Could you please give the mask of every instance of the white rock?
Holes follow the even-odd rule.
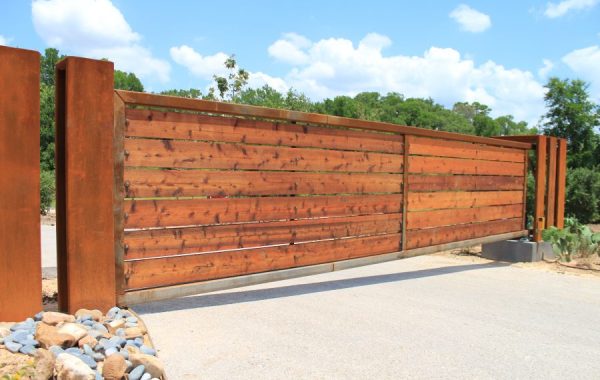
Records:
[[[75,323],[64,323],[58,328],[57,332],[60,334],[65,334],[69,335],[73,337],[75,341],[77,341],[87,335],[87,331],[82,325]]]
[[[55,367],[56,375],[58,380],[95,380],[95,371],[92,369],[80,359],[72,355],[65,353],[60,353],[56,359]]]

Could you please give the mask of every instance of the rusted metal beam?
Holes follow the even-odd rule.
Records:
[[[109,62],[72,57],[68,57],[57,64],[56,116],[57,178],[59,185],[57,189],[57,219],[58,237],[59,307],[64,311],[73,312],[80,308],[97,308],[105,311],[116,303],[115,264],[115,227],[113,203],[114,199],[113,105],[113,64]]]
[[[19,321],[40,311],[42,307],[40,231],[40,166],[39,162],[40,104],[40,57],[39,52],[0,46],[0,233],[0,321]]]
[[[556,185],[557,155],[558,145],[556,137],[548,137],[547,140],[548,164],[548,170],[547,168],[548,176],[547,193],[545,218],[546,220],[546,227],[555,226],[556,193]]]
[[[513,232],[474,239],[403,251],[335,262],[254,274],[201,282],[127,292],[119,298],[119,304],[123,306],[129,306],[137,304],[206,293],[271,282],[330,272],[418,256],[442,251],[455,249],[493,242],[519,238],[528,235],[527,230]]]
[[[557,180],[556,183],[556,196],[555,219],[555,226],[559,228],[564,228],[565,201],[566,183],[567,159],[567,143],[566,139],[559,139],[558,144],[558,159],[556,163]]]
[[[536,174],[535,172],[536,180],[535,200],[534,221],[534,241],[537,242],[542,241],[542,231],[546,228],[545,220],[546,184],[547,160],[546,154],[547,152],[547,136],[538,136],[538,139],[536,143]]]
[[[491,145],[527,149],[531,148],[530,144],[521,142],[447,132],[429,130],[422,128],[403,126],[389,123],[369,121],[334,116],[277,109],[246,105],[176,97],[118,90],[117,91],[125,103],[164,108],[173,108],[193,111],[249,117],[256,117],[277,120],[285,120],[290,123],[296,122],[371,130],[452,140],[463,141]]]

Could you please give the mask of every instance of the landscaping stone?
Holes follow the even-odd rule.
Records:
[[[144,373],[145,369],[144,365],[137,365],[129,374],[128,379],[131,380],[140,380]]]
[[[101,321],[103,317],[103,315],[101,311],[96,309],[92,310],[86,309],[80,309],[76,311],[75,316],[79,318],[83,316],[90,316],[90,318],[97,322]]]
[[[90,368],[85,362],[78,358],[67,353],[62,353],[56,358],[55,371],[58,380],[95,380],[95,371]]]
[[[98,343],[98,342],[94,337],[89,335],[89,330],[87,335],[81,338],[78,342],[79,347],[82,348],[83,348],[84,345],[88,345],[89,347],[93,349]]]
[[[72,336],[75,342],[87,335],[87,330],[79,324],[75,323],[65,323],[61,325],[60,326],[57,331],[60,334],[64,334]]]
[[[142,365],[145,367],[145,372],[149,373],[154,377],[162,377],[164,373],[164,368],[162,364],[159,359],[154,356],[145,354],[131,354],[129,359],[136,368]]]
[[[35,354],[36,358],[35,373],[36,371],[36,379],[45,380],[50,379],[53,375],[55,362],[55,358],[53,354],[49,351],[42,348],[37,349]]]
[[[120,355],[112,355],[107,357],[103,364],[102,374],[106,380],[119,380],[124,377],[127,369],[127,364],[124,358]]]
[[[49,325],[57,325],[58,323],[65,322],[74,322],[77,320],[76,319],[73,315],[56,312],[45,312],[42,318],[42,322],[43,322]]]
[[[4,344],[7,350],[13,353],[19,352],[20,348],[21,350],[22,345],[18,343],[10,341],[5,341]]]

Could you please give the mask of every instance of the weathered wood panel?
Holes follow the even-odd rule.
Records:
[[[492,161],[442,157],[416,156],[410,155],[408,162],[408,169],[409,173],[437,174],[449,174],[462,175],[466,174],[475,175],[492,175],[515,176],[523,176],[523,163]],[[411,155],[412,153],[412,142],[411,144]]]
[[[398,193],[402,191],[402,175],[375,173],[317,173],[295,172],[239,171],[169,170],[130,169],[125,170],[126,190],[126,196],[131,198],[150,197],[218,196],[292,195],[303,194],[335,194]]]
[[[455,225],[436,228],[411,230],[407,232],[407,249],[411,249],[436,245],[451,242],[472,239],[485,236],[501,234],[507,232],[519,231],[522,227],[522,218],[509,219],[468,224]]]
[[[164,200],[125,200],[124,209],[126,213],[125,222],[125,228],[140,228],[229,223],[282,220],[339,216],[362,215],[377,213],[401,213],[402,197],[401,193],[392,195],[340,196],[284,197],[228,198],[218,199]]]
[[[519,190],[523,189],[524,177],[500,176],[484,176],[462,175],[420,175],[412,174],[408,176],[408,191],[416,192],[449,191],[488,191],[511,190]]]
[[[479,207],[499,205],[523,204],[523,191],[485,191],[483,192],[441,192],[419,193],[408,193],[408,212],[413,211],[429,209],[443,209],[460,208]]]
[[[358,238],[343,239],[252,249],[182,256],[166,258],[131,261],[126,262],[125,266],[127,282],[126,286],[130,289],[155,287],[235,276],[245,274],[256,273],[288,268],[324,263],[397,251],[400,244],[400,234],[390,234]]]
[[[507,148],[464,142],[425,138],[414,136],[411,141],[411,155],[435,156],[482,160],[501,161],[524,163],[523,150]]]
[[[398,173],[402,172],[403,160],[402,155],[368,152],[358,152],[286,147],[278,146],[266,146],[226,143],[170,140],[140,139],[127,138],[125,142],[126,157],[125,162],[126,166],[143,167],[185,168],[271,170],[327,171],[344,172],[377,172]]]
[[[176,228],[129,231],[125,233],[126,259],[136,259],[199,252],[204,252],[290,243],[295,243],[336,238],[391,233],[399,233],[401,223],[401,214],[375,214],[373,215],[295,220],[282,222],[254,223],[205,226],[198,227]]]
[[[437,210],[429,211],[409,212],[407,215],[407,230],[419,229],[478,222],[521,217],[523,212],[523,206],[520,204],[512,204],[514,205],[453,209]]]
[[[126,136],[135,137],[148,137],[168,139],[198,140],[303,147],[310,147],[343,150],[384,152],[391,153],[403,153],[403,136],[396,134],[361,131],[279,123],[222,116],[212,116],[200,114],[165,112],[137,109],[128,109],[127,114],[128,121],[126,131]]]

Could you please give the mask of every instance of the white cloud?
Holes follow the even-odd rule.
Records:
[[[310,47],[311,43],[309,40],[304,37],[294,33],[285,33],[283,38],[277,41],[268,48],[268,54],[280,61],[291,64],[305,64],[308,60],[308,56],[301,50]]]
[[[381,51],[392,43],[388,37],[372,33],[368,35],[355,46],[350,40],[338,38],[325,39],[304,45],[308,47],[299,49],[307,58],[304,63],[292,65],[288,73],[282,78],[287,87],[292,87],[315,99],[319,99],[341,95],[354,95],[362,91],[399,92],[408,97],[430,97],[447,106],[451,106],[458,101],[480,101],[492,107],[495,115],[512,114],[518,119],[535,122],[544,111],[543,97],[544,89],[531,72],[517,69],[509,69],[492,61],[477,65],[473,60],[462,57],[458,51],[450,48],[431,47],[420,56],[396,55],[384,55]]]
[[[585,48],[579,49],[572,51],[563,57],[562,60],[570,69],[583,79],[591,83],[590,89],[592,97],[600,100],[600,46],[596,45]]]
[[[543,62],[543,66],[538,70],[538,76],[542,79],[546,79],[550,71],[554,68],[554,64],[551,60],[545,59],[543,59],[542,64]]]
[[[178,47],[171,47],[170,52],[171,58],[177,63],[185,67],[194,75],[203,79],[212,79],[213,74],[222,75],[225,71],[224,63],[228,56],[227,54],[220,52],[210,56],[203,56],[198,53],[192,48],[186,45],[182,45]]]
[[[557,18],[563,16],[571,11],[588,9],[593,7],[598,4],[599,0],[565,0],[558,3],[548,3],[544,12],[544,15],[549,18]]]
[[[490,16],[474,9],[465,4],[460,4],[448,15],[460,25],[462,30],[475,33],[482,32],[491,27],[491,20]]]
[[[34,0],[32,4],[32,16],[35,29],[38,34],[49,46],[58,48],[66,53],[96,58],[106,58],[115,62],[116,68],[133,72],[143,78],[156,79],[162,82],[168,82],[170,73],[170,66],[168,62],[154,57],[149,49],[140,44],[142,37],[131,28],[120,11],[108,0]]]
[[[4,35],[0,35],[0,45],[4,45],[7,46],[11,40],[11,39],[8,38],[3,36]]]

